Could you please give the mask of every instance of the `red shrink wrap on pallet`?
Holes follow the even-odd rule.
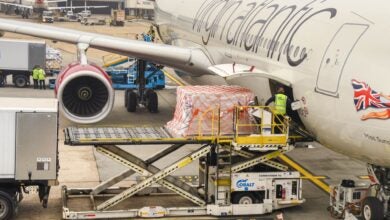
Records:
[[[233,118],[235,106],[247,106],[250,102],[254,100],[254,94],[248,89],[237,86],[183,86],[177,88],[177,103],[173,119],[167,123],[166,127],[173,136],[180,137],[200,135],[216,135],[218,131],[218,114],[220,117],[220,134],[223,135],[233,134]],[[246,110],[240,113],[240,122],[243,123],[249,122],[249,117]],[[248,132],[247,129],[240,129],[240,132]]]

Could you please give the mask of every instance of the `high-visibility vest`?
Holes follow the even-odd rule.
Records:
[[[33,69],[32,75],[33,79],[36,79],[37,81],[39,73],[39,69],[38,68],[34,68],[36,69]]]
[[[286,114],[287,97],[286,95],[282,94],[276,94],[275,97],[275,112],[276,114],[280,114],[282,115]]]
[[[40,80],[44,80],[45,78],[45,74],[44,70],[40,68],[39,70],[38,68],[38,79]]]

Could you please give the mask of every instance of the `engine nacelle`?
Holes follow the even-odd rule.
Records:
[[[58,76],[55,89],[56,96],[60,104],[60,107],[65,116],[73,122],[86,124],[98,122],[106,117],[112,110],[114,102],[114,91],[109,77],[105,71],[96,65],[92,64],[82,65],[79,63],[71,63]]]

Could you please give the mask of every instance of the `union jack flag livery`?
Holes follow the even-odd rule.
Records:
[[[352,81],[352,85],[354,90],[354,99],[355,107],[357,111],[364,110],[370,107],[377,108],[386,108],[390,107],[390,102],[387,103],[380,100],[380,93],[377,92],[371,89],[371,88],[367,83],[358,81],[353,79]]]

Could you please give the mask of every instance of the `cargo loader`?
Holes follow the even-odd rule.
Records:
[[[241,106],[234,106],[233,133],[227,134],[221,134],[221,109],[209,109],[201,114],[199,121],[211,120],[211,129],[206,133],[200,128],[198,134],[178,137],[173,135],[166,127],[70,127],[65,129],[65,143],[74,146],[91,145],[95,147],[98,152],[129,169],[116,175],[93,188],[69,188],[64,185],[62,189],[63,209],[63,219],[86,219],[148,217],[147,218],[185,216],[212,216],[257,215],[270,213],[276,210],[301,204],[306,200],[302,198],[302,180],[298,172],[289,171],[288,167],[278,162],[277,157],[293,149],[289,142],[289,137],[288,133],[289,121],[288,117],[281,118],[281,123],[276,123],[278,117],[267,107]],[[118,205],[124,207],[122,203],[154,185],[158,185],[190,201],[194,205],[179,207],[165,207],[156,200],[155,204],[143,207],[126,207],[126,209],[117,209]],[[142,160],[135,155],[121,149],[120,145],[171,145],[146,160]],[[195,161],[199,161],[199,184],[195,187],[190,185],[173,175],[174,172],[190,164]],[[200,145],[197,149],[161,169],[157,168],[153,163],[190,144]],[[135,184],[129,187],[120,189],[112,187],[135,173],[145,176]],[[81,197],[89,198],[92,209],[84,210],[73,210],[70,204]],[[247,120],[254,117],[260,117],[256,120]],[[256,111],[256,115],[249,113]]]

